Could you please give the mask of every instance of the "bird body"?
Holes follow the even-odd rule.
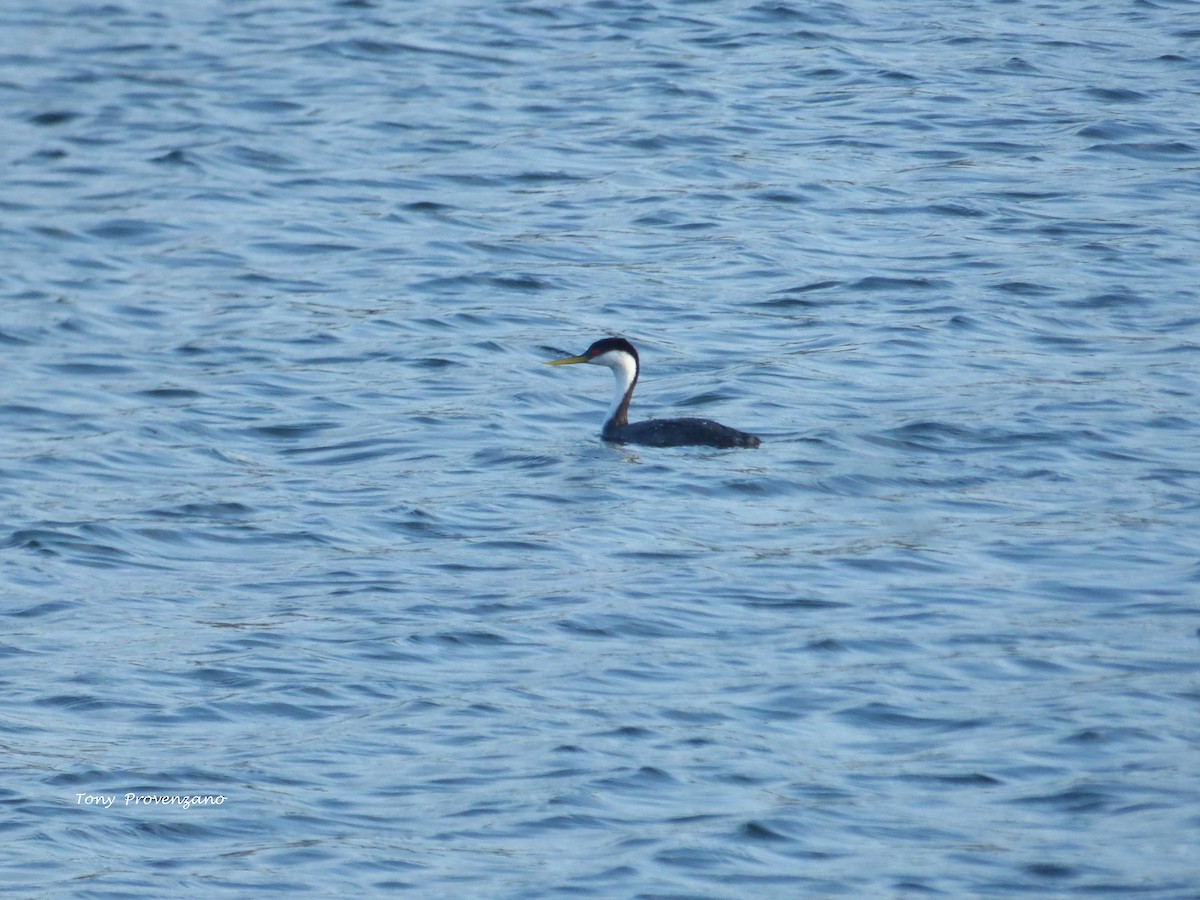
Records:
[[[720,448],[759,447],[760,438],[707,419],[694,418],[650,420],[629,424],[628,409],[640,371],[639,356],[632,344],[622,338],[606,338],[594,342],[582,355],[549,361],[547,365],[562,365],[583,363],[607,366],[615,375],[614,395],[600,434],[604,440],[616,443],[629,443],[656,447],[707,446]]]

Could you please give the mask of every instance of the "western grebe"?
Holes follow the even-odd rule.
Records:
[[[632,344],[622,338],[606,338],[594,342],[582,355],[549,361],[546,365],[591,364],[606,366],[612,370],[616,383],[612,404],[603,424],[601,435],[604,440],[617,443],[630,443],[658,447],[693,446],[700,445],[720,448],[757,447],[762,443],[759,438],[707,419],[690,418],[651,420],[629,424],[627,416],[631,399],[640,371],[638,354]]]

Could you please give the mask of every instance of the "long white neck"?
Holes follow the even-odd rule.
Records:
[[[604,365],[612,370],[615,377],[614,391],[611,404],[605,418],[605,425],[623,426],[627,424],[627,411],[633,388],[638,378],[638,367],[634,358],[627,353],[614,351],[610,351],[590,360],[594,364]]]

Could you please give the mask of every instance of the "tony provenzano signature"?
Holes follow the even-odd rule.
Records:
[[[176,806],[186,810],[194,806],[221,806],[227,798],[223,795],[142,794],[130,792],[123,795],[123,806]],[[75,805],[101,807],[107,810],[116,805],[120,795],[114,794],[109,795],[103,794],[77,793],[75,797]]]

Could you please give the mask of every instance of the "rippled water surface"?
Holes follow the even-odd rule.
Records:
[[[0,14],[0,510],[0,737],[4,891],[27,897],[386,895],[445,897],[1195,897],[1200,889],[1200,413],[1200,11],[1186,2],[728,3],[128,2],[75,6],[8,4]],[[598,440],[612,379],[602,368],[542,366],[608,333],[637,342],[644,369],[633,413],[711,417],[764,436],[759,450],[623,449]]]

